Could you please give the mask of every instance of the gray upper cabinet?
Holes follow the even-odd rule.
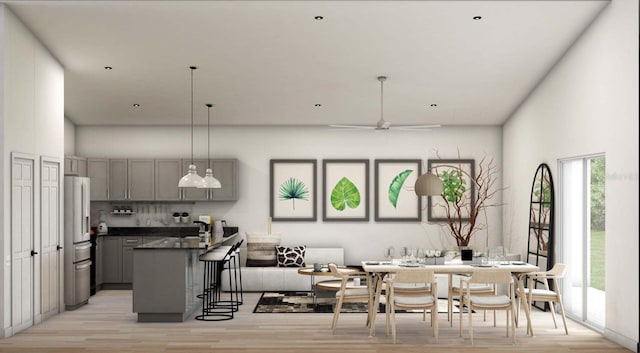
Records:
[[[64,175],[76,176],[87,177],[87,158],[75,156],[65,156],[64,161]]]
[[[178,188],[179,179],[187,172],[191,159],[110,159],[88,158],[87,163],[87,173],[91,180],[91,201],[123,201],[127,200],[136,201],[181,201],[233,201],[238,199],[238,159],[212,159],[211,164],[214,176],[221,182],[222,187],[218,189]],[[200,176],[204,176],[208,163],[206,159],[199,159],[193,161]]]
[[[128,170],[127,199],[130,200],[140,201],[155,200],[155,161],[152,159],[128,159]]]
[[[211,162],[214,177],[218,179],[223,186],[219,189],[208,189],[186,188],[182,190],[183,196],[182,200],[196,201],[200,200],[223,201],[232,201],[238,199],[238,159],[212,159]],[[193,161],[196,166],[198,174],[203,178],[208,165],[207,159],[198,159]],[[183,159],[183,165],[182,174],[185,174],[191,161],[190,159]]]
[[[109,159],[109,200],[128,200],[128,163],[127,159]]]
[[[237,159],[229,159],[225,160],[219,159],[221,160],[212,160],[213,176],[220,181],[223,186],[219,189],[210,189],[210,200],[217,201],[221,201],[238,200],[238,163]]]
[[[181,195],[180,188],[178,188],[178,183],[183,174],[182,165],[182,159],[155,159],[155,199],[168,201],[181,200]]]
[[[208,189],[187,188],[183,188],[182,193],[182,199],[185,200],[193,201],[208,200]],[[197,172],[203,178],[207,167],[207,159],[201,160],[193,160],[193,162],[196,166]],[[181,177],[187,173],[189,165],[191,164],[191,159],[182,159],[182,168]]]
[[[105,159],[89,158],[87,162],[87,174],[90,179],[90,197],[92,201],[100,201],[109,200],[109,160]]]

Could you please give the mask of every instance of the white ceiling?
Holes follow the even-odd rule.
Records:
[[[473,1],[6,1],[11,9],[41,40],[65,68],[65,115],[79,125],[181,125],[190,123],[190,65],[199,66],[195,73],[195,122],[206,125],[206,103],[214,103],[212,125],[291,125],[374,124],[380,118],[380,86],[376,76],[389,76],[384,85],[384,118],[396,125],[434,124],[451,125],[501,125],[598,14],[609,0]]]

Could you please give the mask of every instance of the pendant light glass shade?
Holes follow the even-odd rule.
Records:
[[[437,196],[442,194],[443,188],[443,183],[441,179],[436,175],[430,172],[427,172],[419,177],[416,181],[414,186],[415,192],[418,196]]]
[[[177,186],[182,188],[191,187],[199,187],[204,183],[203,178],[198,175],[196,167],[193,161],[193,146],[194,124],[193,108],[194,96],[193,89],[194,85],[193,80],[193,72],[197,69],[194,65],[190,67],[191,73],[191,164],[189,165],[187,174],[181,178]]]
[[[208,127],[207,134],[208,138],[207,139],[208,143],[207,152],[208,168],[206,169],[205,176],[203,179],[203,183],[197,187],[202,188],[221,188],[221,184],[219,180],[214,177],[212,171],[211,167],[210,150],[210,111],[213,104],[206,104],[207,108],[207,122],[208,120],[207,129]]]

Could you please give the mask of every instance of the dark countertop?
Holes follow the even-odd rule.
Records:
[[[135,247],[134,249],[181,249],[204,250],[209,250],[217,248],[223,243],[236,237],[239,233],[235,233],[231,235],[223,238],[210,246],[205,246],[205,244],[200,242],[200,238],[198,236],[176,237],[168,237]]]
[[[150,236],[175,237],[198,236],[199,232],[199,226],[192,227],[188,227],[183,227],[108,227],[108,234],[98,234],[98,236]]]

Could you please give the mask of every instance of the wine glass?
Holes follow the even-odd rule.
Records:
[[[391,245],[390,247],[386,247],[384,250],[384,256],[387,261],[387,262],[391,263],[392,260],[394,255],[394,249]]]
[[[409,251],[408,247],[404,246],[400,248],[400,255],[402,259],[402,263],[406,263],[407,261],[407,256],[409,255]]]

